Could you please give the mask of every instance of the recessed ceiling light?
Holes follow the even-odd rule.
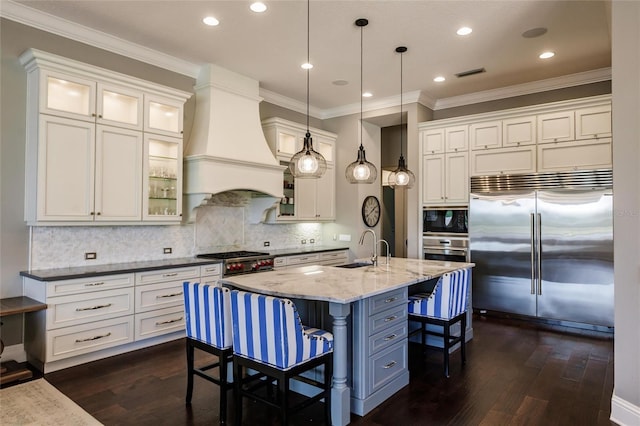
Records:
[[[543,27],[537,27],[525,31],[522,33],[522,37],[527,38],[533,38],[538,37],[543,35],[547,32],[547,28]]]
[[[362,97],[369,98],[367,97],[371,97],[374,95],[370,92],[364,92],[362,95]]]
[[[555,53],[551,51],[547,51],[542,53],[539,55],[539,58],[544,59],[553,58],[551,57],[555,56]]]
[[[331,83],[338,86],[341,86],[348,85],[348,81],[344,80],[336,80]]]
[[[310,63],[303,63],[301,66],[301,68],[306,70],[307,69],[312,69],[313,67],[314,66]]]
[[[464,36],[468,35],[472,33],[472,29],[468,27],[462,27],[458,29],[456,33],[459,35]]]
[[[441,82],[445,81],[445,77],[441,76],[438,76],[434,78],[433,81],[437,82]]]
[[[255,12],[260,13],[266,11],[267,7],[264,3],[260,2],[255,2],[250,5],[250,9]]]
[[[209,26],[215,26],[219,25],[219,20],[212,16],[208,16],[203,19],[203,23]]]

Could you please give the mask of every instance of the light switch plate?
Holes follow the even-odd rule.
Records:
[[[339,234],[339,241],[351,241],[351,235],[349,234]]]

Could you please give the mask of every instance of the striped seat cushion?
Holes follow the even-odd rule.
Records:
[[[272,365],[281,369],[287,369],[333,350],[333,335],[326,331],[314,328],[305,328],[302,324],[295,306],[291,300],[235,290],[231,294],[234,353],[249,358]]]
[[[467,295],[470,273],[470,269],[462,269],[445,274],[439,279],[432,293],[421,293],[410,296],[408,303],[408,313],[412,315],[417,315],[443,319],[450,319],[467,310]]]
[[[184,282],[183,287],[187,337],[192,338],[222,349],[231,347],[233,342],[232,335],[230,290],[227,288],[198,283]]]

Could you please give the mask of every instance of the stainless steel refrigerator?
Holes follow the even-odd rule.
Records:
[[[614,313],[612,207],[612,175],[610,170],[472,177],[469,213],[469,230],[471,259],[476,265],[473,271],[473,303],[474,309],[500,312],[607,327],[613,327]]]

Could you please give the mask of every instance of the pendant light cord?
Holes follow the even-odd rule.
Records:
[[[363,26],[360,27],[361,31],[360,40],[361,41],[360,52],[360,133],[361,139],[360,148],[364,147],[363,146],[363,122],[362,124],[363,116]]]
[[[310,65],[310,5],[310,0],[307,0],[307,64]],[[306,84],[307,92],[307,103],[306,107],[307,117],[306,116],[307,132],[305,133],[309,134],[309,86],[309,75],[311,69],[307,68]]]
[[[403,155],[403,139],[404,133],[403,112],[403,52],[400,53],[401,59],[401,65],[400,92],[400,105],[401,125],[401,158]]]

